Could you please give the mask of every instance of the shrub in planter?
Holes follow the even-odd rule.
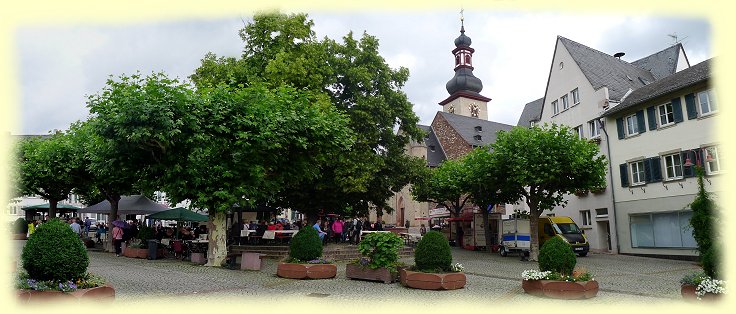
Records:
[[[385,268],[395,271],[399,257],[398,252],[403,244],[402,239],[397,235],[393,233],[371,233],[361,240],[358,249],[362,256],[368,258],[368,262],[366,266],[372,269]]]
[[[17,234],[21,234],[25,235],[28,231],[28,223],[23,217],[16,219],[13,224],[13,233]]]
[[[89,264],[87,252],[81,240],[67,224],[57,219],[53,219],[47,223],[43,224],[34,232],[34,236],[29,239],[24,248],[21,257],[23,267],[28,273],[29,277],[38,280],[67,280],[71,278],[78,278],[84,275]]]
[[[148,248],[148,240],[151,239],[155,239],[154,232],[152,228],[145,226],[140,226],[138,232],[137,238],[140,240],[141,248]]]
[[[310,261],[318,259],[322,256],[323,245],[316,230],[310,227],[306,227],[301,229],[295,234],[291,240],[289,248],[289,260],[297,263]]]
[[[452,257],[448,241],[442,233],[435,231],[428,231],[422,238],[416,246],[415,255],[415,269],[424,272],[443,272],[451,270]]]
[[[538,258],[539,267],[541,271],[549,271],[563,275],[571,275],[576,265],[576,257],[571,247],[568,243],[558,236],[556,236],[546,241],[540,250]]]

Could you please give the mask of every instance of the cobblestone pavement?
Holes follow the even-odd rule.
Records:
[[[354,300],[387,300],[398,302],[420,302],[428,307],[439,306],[448,302],[469,301],[476,306],[483,307],[501,303],[509,304],[537,302],[541,299],[525,294],[521,288],[521,272],[526,269],[537,269],[536,263],[521,261],[515,256],[501,257],[497,254],[467,251],[453,247],[453,261],[464,265],[468,283],[464,289],[449,291],[425,291],[406,288],[397,283],[391,284],[345,279],[345,262],[338,263],[338,274],[336,278],[327,280],[295,280],[279,278],[275,274],[278,261],[274,259],[265,259],[262,271],[241,271],[195,265],[190,262],[172,259],[149,260],[120,257],[102,251],[89,251],[90,263],[89,272],[103,276],[116,290],[116,303],[174,301],[184,297],[188,300],[215,301],[241,300],[252,298],[256,300],[287,300],[311,298],[318,302],[329,301],[340,302]],[[542,299],[547,305],[565,304],[565,306],[581,304],[670,304],[683,302],[679,294],[679,280],[683,275],[700,269],[693,262],[591,253],[586,257],[578,258],[578,265],[593,273],[601,288],[597,297],[588,300],[566,301]],[[412,259],[401,259],[408,264],[414,263]],[[20,255],[20,248],[16,248],[16,256]]]

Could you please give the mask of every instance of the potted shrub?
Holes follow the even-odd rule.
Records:
[[[361,240],[358,249],[362,256],[360,259],[346,265],[346,277],[352,279],[359,279],[375,281],[382,281],[385,283],[395,282],[398,277],[398,267],[402,267],[403,263],[398,262],[398,251],[403,244],[402,238],[393,233],[371,233]]]
[[[725,281],[721,280],[713,279],[703,272],[699,273],[695,273],[686,275],[680,280],[681,288],[681,294],[684,299],[691,300],[700,300],[719,299],[721,295],[726,293],[725,285]]]
[[[277,266],[277,276],[285,278],[298,279],[318,279],[335,278],[337,270],[336,265],[321,258],[322,254],[322,243],[316,230],[310,227],[303,227],[292,238],[290,244],[288,257]]]
[[[16,287],[21,302],[34,302],[38,300],[57,299],[75,299],[114,300],[115,290],[104,282],[102,278],[87,273],[89,261],[86,249],[79,238],[67,224],[57,219],[53,219],[47,223],[41,225],[29,239],[23,249],[21,256],[23,271],[19,272],[16,281]]]
[[[546,241],[540,250],[538,260],[540,271],[534,270],[527,270],[522,273],[522,287],[526,293],[538,296],[544,296],[559,299],[588,299],[596,296],[599,288],[597,283],[589,272],[585,271],[575,271],[576,257],[570,245],[559,236]]]
[[[447,239],[442,233],[435,231],[430,231],[425,234],[416,246],[415,255],[415,265],[409,268],[403,268],[399,270],[399,279],[401,284],[407,287],[428,290],[449,290],[463,288],[466,282],[466,275],[462,272],[463,268],[459,263],[452,264],[452,257],[449,244]]]
[[[20,217],[13,222],[13,239],[16,240],[24,240],[27,238],[28,228],[28,223],[24,218]]]
[[[144,247],[144,243],[143,243],[139,241],[133,241],[133,242],[125,247],[123,251],[123,256],[129,257],[132,258],[139,258],[146,259],[148,256],[148,250]]]

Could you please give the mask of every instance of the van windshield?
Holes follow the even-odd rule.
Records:
[[[559,223],[555,225],[557,225],[562,234],[579,234],[582,232],[581,231],[576,224],[572,223]]]

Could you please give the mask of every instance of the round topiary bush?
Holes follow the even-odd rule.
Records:
[[[445,237],[442,233],[435,231],[428,231],[422,238],[416,246],[415,255],[415,264],[417,271],[436,272],[450,271],[452,261],[452,257],[448,240]]]
[[[538,258],[539,267],[541,271],[550,271],[565,275],[571,275],[576,264],[576,257],[570,245],[559,236],[555,236],[544,243],[544,244],[540,250]]]
[[[89,262],[87,252],[79,236],[72,231],[68,224],[57,219],[53,219],[41,225],[28,240],[21,255],[22,265],[28,274],[29,278],[37,280],[54,280],[58,281],[69,280],[83,277],[86,273]]]
[[[323,246],[319,236],[314,228],[307,226],[302,228],[292,237],[289,248],[289,257],[301,261],[308,261],[320,258],[322,255]]]
[[[26,234],[28,231],[28,223],[24,218],[20,217],[21,218],[16,219],[13,224],[13,232],[16,234]]]

